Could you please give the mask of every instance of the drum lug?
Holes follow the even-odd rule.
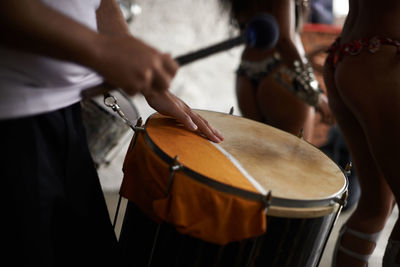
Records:
[[[172,187],[173,180],[175,172],[183,168],[183,165],[178,162],[178,156],[176,155],[171,165],[170,166],[169,171],[170,169],[170,175],[168,184],[167,189],[165,196],[166,197],[168,196]]]
[[[347,203],[348,191],[346,191],[342,194],[341,198],[335,198],[334,201],[340,205],[342,207],[344,207],[346,204]]]
[[[234,107],[233,106],[230,108],[229,115],[233,115],[234,111]]]
[[[181,169],[183,166],[183,165],[179,163],[177,154],[174,158],[173,162],[170,166],[170,170],[172,171],[176,171]]]
[[[271,189],[267,194],[263,200],[264,200],[264,211],[266,214],[268,210],[271,205],[272,193]]]
[[[351,174],[352,164],[352,162],[350,162],[346,164],[345,170],[345,174],[348,176],[352,175]]]
[[[300,139],[303,139],[303,135],[304,129],[302,128],[299,133],[298,136]]]
[[[145,131],[144,127],[138,127],[134,126],[136,127],[131,127],[135,133],[141,131]]]
[[[132,128],[135,132],[136,134],[136,131],[145,131],[144,126],[142,126],[143,122],[142,118],[140,116],[137,121],[135,126],[132,127]]]
[[[135,126],[138,127],[142,127],[143,121],[142,117],[139,117],[137,121]]]

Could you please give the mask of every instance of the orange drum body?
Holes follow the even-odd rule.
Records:
[[[343,173],[327,156],[311,145],[299,138],[261,123],[226,114],[206,111],[197,111],[224,134],[225,140],[220,144],[215,144],[192,132],[187,131],[173,119],[156,114],[149,118],[144,128],[134,136],[124,163],[124,178],[120,194],[129,200],[120,236],[120,242],[126,256],[132,260],[134,266],[317,266],[334,223],[339,213],[347,192],[347,180]]]

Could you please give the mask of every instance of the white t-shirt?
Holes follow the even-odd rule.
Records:
[[[47,112],[68,106],[81,100],[81,94],[82,90],[99,84],[103,81],[101,77],[91,70],[82,66],[68,62],[54,59],[47,57],[11,49],[0,45],[0,119],[15,118]],[[42,0],[42,2],[94,30],[97,31],[96,12],[101,0]]]

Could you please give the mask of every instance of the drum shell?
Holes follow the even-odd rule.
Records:
[[[120,235],[120,243],[124,258],[135,266],[172,266],[176,267],[205,266],[273,266],[308,267],[318,266],[319,261],[337,214],[337,211],[320,217],[310,218],[288,218],[272,216],[267,216],[268,226],[266,233],[258,237],[230,243],[224,246],[218,245],[178,233],[173,226],[165,223],[159,225],[148,217],[135,206],[132,202],[128,202]],[[157,228],[160,226],[157,238]],[[154,244],[154,251],[151,257],[151,254]]]

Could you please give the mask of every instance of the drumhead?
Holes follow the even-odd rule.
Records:
[[[311,214],[331,213],[335,203],[347,189],[347,180],[341,169],[327,156],[321,151],[301,138],[267,125],[244,118],[228,114],[201,110],[195,110],[224,135],[225,139],[221,144],[213,144],[235,161],[256,183],[260,188],[258,193],[265,194],[271,190],[272,196],[271,213],[284,214],[290,213],[290,209],[297,214],[299,209]],[[170,145],[175,141],[170,137],[164,139],[170,141],[163,141],[157,136],[162,134],[152,124],[152,115],[146,124],[146,131],[151,142],[172,159],[176,155]],[[206,166],[202,175],[208,176],[208,171]],[[190,153],[196,153],[196,148],[192,146]],[[192,166],[184,164],[189,170]],[[219,168],[213,164],[209,164],[214,168]],[[208,165],[205,161],[202,165]],[[225,178],[229,180],[229,176]]]

